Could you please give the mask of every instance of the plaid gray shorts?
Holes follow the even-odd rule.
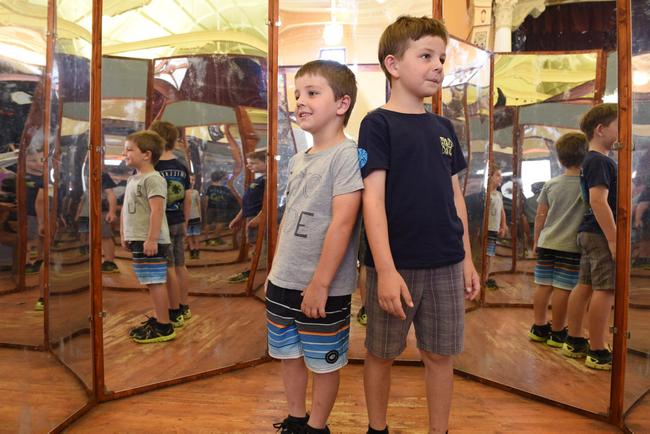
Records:
[[[615,284],[615,264],[611,255],[607,241],[604,235],[598,233],[580,232],[577,239],[582,254],[580,262],[579,283],[589,285],[595,290],[614,290]]]
[[[175,224],[169,225],[169,231],[171,243],[167,256],[169,266],[176,267],[185,266],[185,256],[184,252],[185,248],[185,230],[184,223]]]
[[[366,310],[368,317],[365,345],[368,351],[380,358],[393,359],[403,352],[406,346],[407,335],[412,323],[415,328],[418,349],[440,355],[452,355],[459,354],[463,348],[464,316],[464,287],[463,266],[462,262],[455,264],[432,269],[398,270],[409,289],[414,305],[412,309],[403,304],[407,320],[401,320],[385,312],[379,305],[377,291],[377,274],[375,268],[367,267],[367,293]]]

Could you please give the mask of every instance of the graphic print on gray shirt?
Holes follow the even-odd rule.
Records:
[[[128,179],[126,188],[122,213],[123,234],[126,241],[146,241],[148,235],[151,211],[149,199],[158,196],[164,198],[166,203],[167,183],[163,177],[156,171],[146,173],[133,175]],[[165,213],[165,203],[163,203],[162,212],[162,221],[160,234],[158,240],[158,244],[170,244],[169,230]]]
[[[273,284],[287,289],[304,290],[310,282],[320,258],[326,233],[332,220],[332,201],[335,196],[351,193],[363,189],[363,183],[360,173],[357,148],[354,142],[347,139],[340,144],[327,150],[312,154],[301,152],[292,157],[289,163],[289,178],[286,190],[286,207],[277,249],[269,279]],[[360,225],[358,220],[342,262],[330,287],[329,296],[350,295],[356,289],[357,277],[356,264]]]

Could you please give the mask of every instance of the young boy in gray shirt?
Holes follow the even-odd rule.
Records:
[[[357,92],[355,76],[346,66],[330,61],[313,61],[302,66],[296,75],[297,122],[301,128],[314,136],[314,146],[305,152],[297,153],[289,162],[289,178],[286,191],[287,203],[280,230],[279,242],[267,285],[266,299],[269,354],[282,361],[282,372],[290,415],[282,422],[274,425],[284,433],[328,433],[327,420],[335,401],[339,382],[339,371],[347,362],[351,299],[357,281],[356,262],[359,233],[359,212],[363,183],[361,178],[356,144],[344,136],[344,129],[353,108]],[[307,415],[305,400],[309,369],[313,374],[313,395],[311,415]]]

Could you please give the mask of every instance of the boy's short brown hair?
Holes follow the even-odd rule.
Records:
[[[165,150],[169,151],[174,149],[176,142],[178,138],[178,131],[176,127],[170,122],[157,120],[151,124],[150,129],[155,132],[161,137],[162,137],[165,143]]]
[[[386,67],[384,61],[388,55],[392,55],[399,59],[401,59],[408,47],[409,41],[416,41],[425,36],[440,37],[447,45],[448,39],[448,33],[444,24],[440,21],[436,19],[424,16],[419,18],[417,17],[402,15],[385,29],[380,39],[378,53],[379,62],[384,73],[388,81],[391,82],[391,76]]]
[[[604,103],[592,107],[588,112],[584,114],[580,123],[580,130],[586,135],[588,142],[593,139],[595,129],[600,125],[607,126],[618,117],[618,108],[616,103]]]
[[[305,64],[296,72],[295,79],[303,76],[310,75],[321,76],[326,79],[334,94],[335,100],[338,100],[347,94],[350,98],[350,105],[344,117],[344,126],[346,126],[350,117],[356,101],[357,93],[357,87],[356,78],[354,74],[347,66],[331,60],[315,60]]]
[[[253,159],[258,160],[262,162],[266,162],[266,151],[264,150],[259,150],[257,151],[253,151],[246,154],[246,158],[249,159]]]
[[[151,152],[151,164],[154,165],[159,161],[164,149],[164,140],[159,134],[154,131],[148,130],[143,130],[128,135],[125,141],[130,141],[136,145],[143,153],[148,151]]]
[[[495,175],[497,171],[501,171],[501,167],[496,163],[495,162],[491,162],[489,165],[488,172],[488,177],[490,178]]]
[[[588,142],[585,134],[574,132],[563,134],[558,140],[555,145],[560,163],[566,168],[572,168],[580,166],[586,155],[588,147]]]

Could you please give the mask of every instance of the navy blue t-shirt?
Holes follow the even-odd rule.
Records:
[[[242,200],[242,215],[247,218],[256,216],[262,210],[265,187],[265,177],[261,176],[253,180],[244,194]]]
[[[582,222],[578,228],[578,232],[603,233],[590,206],[590,201],[589,188],[597,186],[605,186],[608,190],[607,202],[613,213],[614,219],[616,218],[617,186],[617,166],[615,161],[609,157],[597,151],[589,151],[582,164],[582,169],[580,177],[583,200],[588,207]]]
[[[159,160],[154,168],[164,177],[167,182],[167,190],[166,213],[167,220],[169,225],[179,224],[184,222],[184,212],[183,205],[185,196],[185,192],[191,188],[189,173],[186,166],[177,159]]]
[[[430,113],[416,114],[405,114],[379,108],[369,113],[361,123],[358,147],[360,154],[361,173],[364,178],[375,170],[386,170],[386,182],[385,201],[390,249],[397,269],[412,269],[433,268],[457,263],[463,260],[465,255],[462,237],[464,229],[455,207],[452,180],[452,176],[467,167],[462,151],[451,122],[445,118]],[[375,266],[370,248],[364,262],[369,266]]]
[[[39,190],[43,188],[43,176],[41,175],[26,174],[25,177],[26,188],[27,216],[36,216],[36,209],[35,204],[37,195]]]
[[[109,174],[104,172],[103,174],[102,172],[102,190],[106,190],[115,188],[116,186],[115,182],[113,180]],[[107,199],[102,196],[102,201],[101,206],[102,212],[107,212],[109,209],[109,204]]]

